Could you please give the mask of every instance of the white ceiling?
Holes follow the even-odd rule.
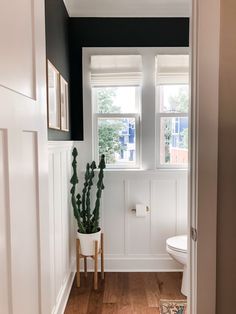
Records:
[[[71,17],[185,17],[189,16],[190,8],[190,0],[64,0],[68,12]]]

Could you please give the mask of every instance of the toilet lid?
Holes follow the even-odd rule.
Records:
[[[171,249],[182,252],[187,252],[187,235],[180,235],[182,236],[177,236],[167,239],[166,243]]]

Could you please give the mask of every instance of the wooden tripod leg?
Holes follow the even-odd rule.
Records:
[[[87,258],[88,257],[84,256],[84,274],[87,279]]]
[[[98,242],[96,239],[95,244],[95,248],[94,263],[94,289],[97,290],[98,286]]]
[[[101,278],[103,281],[104,277],[104,235],[105,234],[101,233]]]
[[[79,289],[80,285],[80,241],[81,240],[77,239],[76,248],[77,264],[77,278],[76,276],[77,282],[77,286]]]

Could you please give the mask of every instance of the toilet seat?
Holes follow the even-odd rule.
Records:
[[[167,239],[166,243],[168,248],[174,251],[183,253],[187,253],[187,235],[180,235],[182,236],[177,236]]]

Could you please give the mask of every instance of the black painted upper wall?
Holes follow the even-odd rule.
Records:
[[[46,53],[47,57],[51,62],[58,70],[68,83],[70,85],[69,57],[69,17],[63,1],[64,0],[45,0],[45,7],[46,29]],[[60,131],[51,129],[48,129],[48,140],[71,140],[71,132]]]
[[[71,118],[72,136],[72,140],[83,140],[83,107],[82,84],[82,47],[189,47],[189,18],[69,18],[70,47],[71,84],[71,108],[72,114]]]

